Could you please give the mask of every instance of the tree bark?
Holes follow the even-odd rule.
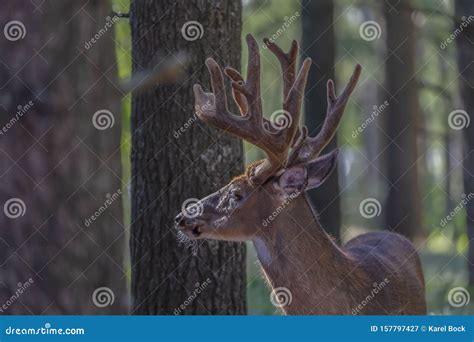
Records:
[[[461,21],[463,16],[470,19],[474,12],[474,3],[469,0],[456,0],[455,5],[455,11],[458,21],[454,24],[456,30],[462,25],[463,27],[463,33],[456,40],[458,47],[458,66],[460,75],[459,79],[462,99],[465,110],[472,121],[472,115],[474,112],[474,65],[472,61],[474,54],[474,28],[473,23],[464,26]],[[467,126],[467,117],[464,117],[464,126],[463,130],[464,140],[464,157],[463,161],[464,179],[464,192],[466,196],[471,196],[474,192],[474,154],[474,126],[473,121]],[[469,276],[469,283],[474,286],[474,200],[467,200],[466,208],[467,218],[467,231],[469,242],[468,258]]]
[[[387,0],[385,4],[384,13],[386,19],[387,51],[386,75],[387,99],[389,103],[385,129],[388,136],[386,153],[387,171],[387,177],[389,192],[385,207],[386,227],[410,238],[415,237],[421,229],[421,201],[419,195],[417,169],[417,120],[419,113],[418,94],[416,82],[415,57],[416,31],[411,18],[412,11],[407,10],[411,4],[409,0]]]
[[[204,63],[207,57],[213,57],[222,65],[240,68],[241,3],[237,1],[170,0],[150,2],[132,1],[131,10],[133,73],[152,68],[164,58],[176,56],[180,52],[185,53],[188,59],[186,74],[179,83],[158,85],[153,89],[134,94],[132,98],[132,220],[130,246],[131,246],[133,314],[246,314],[245,244],[237,243],[202,241],[194,257],[191,250],[178,243],[174,227],[174,218],[179,212],[184,201],[193,198],[202,198],[227,183],[231,177],[242,172],[243,154],[241,141],[201,124],[194,114],[193,84],[200,83],[206,88],[210,88],[209,75]],[[192,34],[184,29],[192,20],[197,33]]]
[[[124,245],[124,230],[122,225],[120,139],[120,96],[116,88],[116,72],[113,28],[106,30],[92,47],[85,49],[85,44],[103,28],[112,8],[108,1],[81,2],[69,0],[61,1],[50,0],[37,4],[28,0],[2,2],[0,17],[1,28],[16,20],[16,30],[0,38],[1,61],[0,66],[0,130],[0,204],[3,210],[0,220],[0,304],[6,303],[8,307],[0,307],[2,314],[111,314],[125,313],[128,303],[123,265]],[[110,111],[115,118],[115,124],[108,129],[100,130],[93,125],[93,114],[102,109]],[[93,294],[98,287],[108,287],[111,291],[104,307],[99,297],[94,305]],[[88,225],[85,221],[101,209],[97,219]],[[105,210],[101,210],[107,199],[111,202]]]
[[[327,106],[326,81],[335,78],[334,64],[335,58],[335,38],[333,20],[334,7],[333,0],[325,0],[319,1],[303,0],[302,5],[302,22],[303,26],[302,43],[302,51],[313,60],[313,66],[309,72],[308,81],[309,85],[306,90],[304,112],[304,121],[312,137],[321,129],[326,115]],[[317,189],[307,192],[312,203],[318,211],[320,222],[324,229],[336,239],[340,238],[341,213],[340,208],[338,173],[334,171],[323,185]],[[337,137],[334,138],[323,153],[336,148],[337,144]]]

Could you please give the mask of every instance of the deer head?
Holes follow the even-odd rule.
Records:
[[[191,215],[185,210],[176,217],[176,227],[190,239],[203,239],[201,238],[235,241],[251,240],[265,231],[265,220],[286,203],[297,198],[307,190],[320,186],[335,168],[338,150],[322,156],[318,156],[335,134],[348,100],[355,87],[360,75],[361,67],[357,65],[348,84],[340,96],[336,98],[333,81],[329,80],[327,84],[328,109],[326,118],[321,130],[315,137],[309,137],[307,127],[299,128],[300,114],[311,59],[306,57],[297,75],[296,70],[298,47],[297,41],[293,41],[289,52],[285,53],[275,44],[265,38],[264,42],[277,58],[281,65],[283,79],[283,96],[282,115],[277,122],[272,122],[263,116],[260,92],[260,55],[257,43],[252,35],[246,37],[249,52],[249,56],[246,81],[237,70],[227,67],[224,71],[231,82],[233,97],[240,110],[240,115],[231,114],[228,109],[223,76],[220,66],[211,58],[205,61],[211,76],[212,93],[205,93],[199,84],[194,86],[196,116],[206,123],[241,138],[262,149],[266,154],[266,158],[250,165],[244,174],[234,179],[221,189],[199,201],[191,210]]]

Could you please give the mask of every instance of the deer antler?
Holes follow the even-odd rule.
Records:
[[[338,126],[340,122],[349,98],[355,88],[361,73],[361,66],[357,64],[349,81],[341,95],[336,98],[334,87],[334,83],[331,79],[327,83],[327,97],[328,105],[326,118],[320,131],[315,138],[308,137],[307,126],[302,127],[299,137],[295,143],[287,164],[292,166],[304,163],[314,159],[318,156],[331,140],[335,134]]]
[[[260,55],[257,43],[252,35],[247,35],[247,43],[249,51],[249,56],[246,82],[238,71],[231,68],[226,68],[225,73],[232,81],[233,96],[240,110],[240,116],[233,115],[228,110],[223,77],[221,68],[211,57],[205,61],[210,73],[213,93],[204,93],[200,85],[194,85],[196,115],[203,121],[213,126],[224,130],[251,143],[266,152],[267,158],[252,171],[251,180],[253,184],[260,184],[264,182],[278,170],[286,166],[288,154],[298,128],[302,101],[308,73],[311,63],[309,58],[305,59],[299,73],[295,79],[295,72],[297,49],[297,45],[295,41],[287,55],[273,43],[267,44],[269,48],[277,57],[281,63],[284,82],[284,94],[283,111],[286,116],[287,126],[272,127],[273,123],[263,117],[260,89]]]
[[[264,43],[268,48],[278,59],[281,65],[284,84],[283,91],[283,97],[285,100],[291,88],[295,81],[296,71],[296,65],[298,49],[298,44],[296,40],[293,40],[289,53],[284,53],[275,43],[271,42],[268,38],[264,38]]]

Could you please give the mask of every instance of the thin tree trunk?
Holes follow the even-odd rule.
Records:
[[[1,62],[0,67],[0,107],[2,132],[0,138],[0,204],[4,210],[0,216],[0,303],[11,303],[2,309],[4,314],[112,314],[126,313],[127,301],[123,264],[124,246],[124,230],[122,226],[120,140],[120,95],[115,88],[116,76],[113,30],[108,28],[88,50],[84,45],[105,26],[112,7],[108,1],[82,2],[69,0],[61,1],[50,0],[35,4],[28,0],[2,2],[0,17],[1,28],[15,23],[18,35],[12,30],[0,39]],[[93,125],[93,114],[102,109],[109,110],[116,123],[108,129],[100,130]],[[104,297],[93,297],[95,290],[101,287],[110,288],[99,290]],[[85,221],[97,213],[95,221]]]
[[[458,45],[458,66],[461,77],[459,77],[461,93],[464,109],[470,117],[472,122],[474,112],[474,65],[472,61],[474,54],[474,27],[472,23],[463,26],[463,33],[458,37],[456,41]],[[464,116],[463,132],[464,136],[464,157],[463,161],[464,179],[464,191],[467,197],[474,194],[474,157],[474,123],[467,124],[469,118]],[[466,208],[467,216],[467,232],[469,240],[468,265],[469,269],[469,283],[474,286],[474,200],[467,200]],[[461,17],[471,18],[474,12],[474,3],[469,0],[456,0],[455,5],[455,11],[458,21],[454,23],[457,30],[461,24]]]
[[[415,237],[421,228],[421,204],[418,186],[417,167],[417,141],[416,136],[417,118],[419,114],[418,95],[416,81],[415,58],[416,31],[411,17],[412,12],[404,9],[411,5],[410,0],[386,0],[384,14],[386,19],[387,49],[386,79],[389,104],[385,129],[388,136],[386,154],[389,194],[384,207],[387,227],[410,238]]]
[[[313,59],[313,64],[308,77],[309,86],[306,91],[305,100],[305,113],[304,120],[312,137],[319,131],[325,119],[327,106],[326,83],[328,79],[334,79],[335,41],[333,18],[334,7],[333,0],[325,0],[319,1],[303,0],[302,5],[302,21],[303,25],[302,48],[305,55]],[[340,229],[341,219],[339,193],[338,175],[335,171],[321,187],[308,193],[312,203],[318,211],[320,222],[327,232],[336,238],[340,239]],[[336,136],[326,149],[326,151],[334,149],[337,145]]]
[[[154,67],[164,57],[185,53],[188,59],[187,73],[179,83],[158,86],[152,90],[134,94],[132,101],[132,221],[130,245],[131,249],[133,314],[246,314],[245,244],[209,241],[203,241],[194,257],[190,249],[178,244],[174,227],[174,218],[179,212],[184,201],[193,198],[201,198],[222,186],[232,177],[242,172],[243,151],[240,141],[201,124],[194,115],[193,84],[200,82],[208,89],[210,85],[208,73],[204,63],[207,57],[212,56],[222,65],[240,68],[241,5],[239,1],[164,1],[146,2],[137,0],[132,2],[131,11],[133,69],[134,73]],[[190,29],[186,30],[186,25],[194,25],[196,35],[192,35]]]

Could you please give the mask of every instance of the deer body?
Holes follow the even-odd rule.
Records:
[[[248,35],[249,58],[247,80],[236,69],[226,68],[225,73],[231,80],[233,97],[240,110],[240,116],[231,114],[228,109],[222,70],[212,58],[205,61],[210,72],[213,93],[205,93],[199,84],[194,87],[196,115],[204,122],[247,140],[264,151],[268,157],[249,166],[245,174],[233,180],[221,189],[201,200],[188,211],[184,209],[176,218],[176,226],[180,235],[190,239],[212,239],[232,241],[253,241],[263,269],[277,301],[285,313],[294,315],[313,314],[425,314],[424,283],[420,261],[414,248],[408,240],[394,233],[384,232],[364,234],[350,241],[343,247],[336,245],[320,226],[314,211],[303,192],[320,186],[335,168],[338,156],[338,149],[320,157],[321,152],[333,137],[340,122],[347,102],[359,79],[361,68],[357,65],[348,84],[340,96],[336,97],[333,81],[327,83],[328,111],[320,132],[314,137],[309,137],[306,127],[299,128],[300,111],[311,60],[305,59],[297,75],[296,68],[298,44],[294,41],[289,52],[285,53],[271,41],[265,40],[266,47],[275,54],[281,65],[283,77],[283,118],[276,124],[263,117],[260,93],[260,58],[258,45],[253,37]],[[281,289],[286,291],[284,300],[279,299]]]
[[[263,231],[253,240],[258,257],[268,282],[273,289],[285,288],[290,292],[291,300],[282,298],[282,303],[288,303],[281,308],[286,314],[297,315],[310,315],[388,314],[397,315],[412,314],[426,314],[423,277],[421,265],[415,250],[409,241],[397,234],[382,232],[363,234],[351,240],[342,248],[335,244],[318,223],[306,196],[300,196],[292,203]],[[278,289],[273,293],[278,297]]]

